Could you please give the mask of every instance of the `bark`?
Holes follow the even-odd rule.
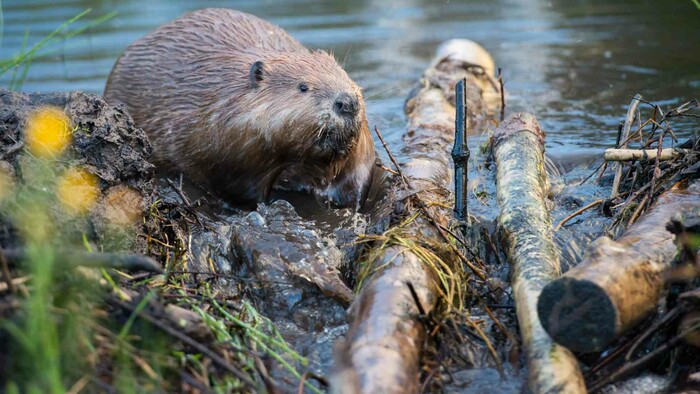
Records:
[[[512,284],[523,345],[526,353],[529,373],[529,387],[533,393],[585,393],[585,386],[576,359],[570,351],[554,343],[544,330],[538,319],[536,308],[537,298],[545,285],[560,275],[558,255],[552,236],[551,219],[545,201],[549,185],[544,167],[544,134],[534,117],[528,114],[516,114],[500,126],[494,136],[494,152],[497,168],[497,198],[501,211],[498,220],[507,244],[507,254],[512,266]]]
[[[346,340],[337,347],[335,369],[331,384],[334,392],[351,393],[406,393],[419,391],[420,364],[419,358],[426,333],[425,328],[419,317],[419,309],[406,283],[413,285],[424,313],[432,311],[438,301],[436,278],[419,256],[400,244],[389,242],[388,245],[377,245],[376,258],[363,264],[371,264],[369,277],[365,280],[349,311],[350,329]],[[476,58],[483,59],[483,52],[470,57],[468,50],[458,53],[447,51],[443,45],[431,67],[426,70],[419,84],[407,101],[405,109],[408,124],[404,138],[403,155],[408,159],[399,166],[407,181],[398,182],[391,195],[399,196],[390,207],[389,220],[393,229],[417,212],[422,212],[416,220],[401,229],[401,236],[419,242],[426,239],[443,244],[440,232],[435,224],[447,226],[452,213],[447,207],[452,207],[450,150],[453,144],[455,120],[454,85],[463,77],[467,78],[470,108],[470,122],[473,127],[485,112],[481,96],[482,76],[476,76],[472,69]],[[452,254],[442,260],[454,266],[458,257]],[[420,202],[431,202],[428,208]]]
[[[672,189],[661,195],[655,206],[625,232],[618,240],[614,241],[607,237],[600,238],[592,244],[581,263],[558,280],[549,284],[543,291],[538,303],[539,316],[547,332],[559,343],[575,351],[589,352],[602,350],[616,338],[634,326],[655,309],[664,285],[664,270],[669,267],[676,254],[675,236],[667,230],[666,225],[675,215],[696,214],[700,211],[700,182],[696,182],[687,189]]]

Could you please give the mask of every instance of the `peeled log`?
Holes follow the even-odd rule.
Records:
[[[429,313],[438,301],[436,278],[420,257],[402,245],[389,243],[388,247],[377,246],[376,258],[368,262],[371,273],[364,283],[349,310],[350,329],[346,340],[336,349],[336,363],[331,380],[332,393],[403,393],[420,392],[420,355],[426,334],[424,325],[419,319],[419,311],[407,285],[412,283],[425,313]],[[432,66],[425,71],[420,86],[407,101],[405,110],[408,120],[404,141],[403,156],[408,159],[400,165],[413,190],[407,194],[400,182],[392,194],[397,196],[389,218],[393,228],[418,210],[415,198],[431,203],[430,214],[440,225],[447,226],[452,213],[447,207],[452,206],[450,151],[453,143],[455,122],[454,84],[464,76],[469,88],[470,122],[474,124],[483,113],[484,106],[481,97],[482,80],[465,69],[464,64],[473,64],[475,58],[482,59],[485,54],[466,51],[456,52],[448,50],[443,46]],[[402,229],[402,237],[419,241],[425,239],[442,242],[438,231],[422,214]],[[452,261],[444,260],[448,264],[456,265],[457,256],[452,256]],[[460,44],[451,41],[452,48]]]
[[[604,159],[607,161],[627,161],[647,159],[648,160],[656,159],[657,155],[661,161],[674,159],[682,155],[687,154],[691,150],[674,148],[666,148],[661,150],[660,156],[657,149],[638,150],[632,149],[607,149],[604,154]]]
[[[551,218],[545,202],[549,185],[544,165],[544,133],[533,116],[528,114],[516,114],[499,126],[494,136],[494,155],[497,167],[497,197],[500,208],[499,225],[503,231],[508,247],[507,254],[512,267],[512,282],[518,320],[523,344],[527,358],[530,390],[535,393],[585,393],[586,389],[576,358],[569,350],[554,343],[544,330],[537,316],[537,298],[545,285],[560,275],[558,254],[552,238]]]
[[[674,215],[700,212],[700,182],[696,182],[685,190],[675,189],[669,190],[660,196],[655,206],[615,241],[607,237],[601,237],[592,244],[582,262],[559,279],[546,286],[541,295],[538,304],[539,315],[547,332],[559,343],[575,351],[590,352],[602,350],[616,338],[636,324],[655,309],[664,285],[663,272],[670,264],[676,253],[675,236],[665,228]]]

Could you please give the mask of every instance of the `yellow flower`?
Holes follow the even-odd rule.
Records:
[[[27,147],[33,155],[43,158],[51,158],[60,154],[71,141],[71,120],[62,110],[57,107],[46,106],[38,108],[30,113],[27,120],[25,134]]]
[[[99,195],[98,179],[95,175],[84,170],[75,168],[71,168],[64,173],[58,180],[57,187],[57,195],[64,208],[70,213],[75,215],[84,213],[90,210],[94,205]]]

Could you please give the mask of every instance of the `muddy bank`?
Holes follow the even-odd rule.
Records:
[[[0,91],[0,166],[13,183],[27,188],[32,193],[45,193],[42,177],[66,174],[72,169],[78,169],[96,177],[95,185],[99,193],[97,200],[85,216],[75,217],[54,207],[53,218],[61,223],[63,231],[70,232],[79,241],[81,232],[88,232],[89,238],[108,250],[142,252],[146,251],[145,243],[137,237],[138,229],[134,226],[145,213],[155,191],[153,180],[154,166],[147,161],[152,149],[144,132],[134,126],[133,121],[123,108],[110,106],[96,95],[80,93],[26,94]],[[35,136],[35,140],[26,140],[31,127],[50,130],[54,126],[49,114],[42,113],[56,108],[66,115],[68,124],[55,127],[66,127],[58,133],[69,133],[71,137],[64,151],[52,153],[47,163],[48,169],[42,169],[39,164],[27,159],[27,151],[35,150],[29,156],[42,155],[42,146],[49,147],[56,142],[47,138],[44,142],[41,135]],[[14,244],[16,240],[6,238],[3,247]],[[32,144],[40,146],[35,149]]]
[[[148,161],[151,149],[144,133],[135,127],[123,108],[110,106],[97,96],[79,93],[28,95],[3,91],[0,95],[0,152],[4,198],[0,218],[0,246],[9,260],[9,271],[2,277],[21,277],[31,256],[21,251],[30,247],[26,237],[25,217],[11,214],[12,207],[29,202],[47,209],[51,222],[51,248],[58,250],[89,250],[80,254],[58,254],[61,265],[71,273],[79,265],[111,267],[113,262],[92,253],[105,250],[127,253],[143,253],[153,257],[165,271],[165,275],[147,274],[135,266],[119,267],[123,274],[110,279],[120,301],[114,301],[116,321],[128,317],[150,287],[160,289],[161,297],[149,300],[149,315],[169,319],[164,305],[179,306],[193,312],[205,345],[219,351],[228,347],[210,341],[214,338],[201,332],[215,329],[196,308],[211,309],[214,301],[228,306],[218,314],[225,319],[234,318],[243,341],[249,340],[261,350],[260,357],[268,361],[252,364],[259,373],[249,371],[253,384],[295,387],[304,372],[325,375],[332,362],[332,343],[346,331],[345,308],[353,298],[352,290],[342,279],[341,268],[347,271],[349,251],[354,250],[353,241],[368,223],[366,217],[346,211],[338,217],[337,225],[322,225],[299,216],[290,204],[281,200],[247,212],[233,208],[205,192],[202,199],[190,198],[177,181],[156,180],[153,167]],[[43,139],[35,150],[29,131],[39,112],[40,128],[57,126],[64,145],[44,157],[36,153],[53,142]],[[60,181],[63,174],[80,170],[80,175],[66,193],[88,203],[84,211],[72,212],[64,203]],[[13,300],[20,283],[4,290],[5,302]],[[241,357],[233,353],[231,363],[236,370]],[[10,354],[21,350],[7,348],[2,354]],[[198,307],[182,299],[199,300]],[[3,309],[12,316],[14,308]],[[12,362],[3,365],[12,371]],[[140,280],[133,283],[134,273]]]

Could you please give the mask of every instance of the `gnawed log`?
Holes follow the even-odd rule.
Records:
[[[690,151],[686,149],[669,148],[661,149],[661,154],[659,155],[658,149],[636,150],[638,149],[607,149],[604,154],[604,159],[607,161],[627,161],[647,159],[648,160],[654,159],[658,156],[661,161],[674,159]]]
[[[438,268],[429,266],[435,251],[425,246],[426,242],[436,245],[445,245],[444,233],[439,226],[447,226],[452,212],[450,152],[453,143],[455,122],[454,87],[457,81],[463,78],[467,79],[470,113],[469,122],[474,126],[482,116],[485,108],[481,96],[484,75],[481,67],[474,67],[478,59],[483,59],[483,49],[477,53],[466,50],[445,50],[444,46],[438,52],[439,56],[425,72],[418,88],[414,90],[405,107],[408,123],[405,135],[403,153],[407,160],[400,165],[401,173],[392,194],[397,197],[388,211],[391,225],[363,263],[364,278],[360,278],[362,286],[349,311],[350,328],[346,340],[336,348],[336,363],[331,382],[333,392],[348,393],[402,393],[419,391],[419,357],[426,333],[420,318],[420,313],[430,313],[435,307],[439,297]],[[449,250],[439,256],[447,268],[456,266],[457,256],[454,250]],[[410,294],[409,282],[415,290],[417,300]],[[462,48],[453,42],[451,48]]]
[[[655,309],[664,285],[664,272],[676,254],[675,236],[667,230],[666,225],[676,214],[700,214],[700,182],[696,182],[685,190],[677,188],[669,190],[660,196],[655,206],[633,225],[616,242],[607,237],[598,238],[590,247],[583,261],[576,267],[557,280],[547,285],[540,296],[538,307],[539,316],[547,332],[559,343],[575,351],[588,352],[602,350],[617,337],[632,327]]]
[[[558,255],[552,236],[551,219],[545,201],[549,185],[544,167],[544,134],[534,117],[528,114],[516,114],[501,125],[494,135],[494,154],[497,167],[497,197],[500,208],[499,225],[503,231],[508,247],[507,253],[512,267],[512,282],[517,314],[523,345],[527,358],[529,374],[529,388],[536,393],[585,393],[585,385],[576,359],[570,351],[554,343],[543,329],[537,316],[536,303],[540,292],[546,284],[560,275]]]

